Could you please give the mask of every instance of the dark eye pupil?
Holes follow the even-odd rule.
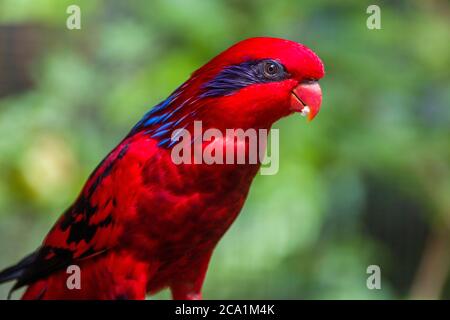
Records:
[[[277,72],[277,68],[275,64],[271,63],[272,64],[268,64],[267,69],[266,69],[269,74],[275,74]]]

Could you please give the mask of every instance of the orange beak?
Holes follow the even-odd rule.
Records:
[[[319,112],[322,100],[322,94],[321,89],[317,81],[307,81],[299,84],[292,90],[291,99],[291,109],[292,111],[301,113],[303,116],[307,116],[308,120],[311,121],[317,114]]]

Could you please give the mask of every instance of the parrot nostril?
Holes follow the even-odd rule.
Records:
[[[303,84],[314,84],[318,82],[318,80],[317,79],[310,78],[306,79],[300,82]]]

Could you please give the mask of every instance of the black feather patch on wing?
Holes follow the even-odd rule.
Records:
[[[7,268],[1,271],[0,274],[0,283],[6,282],[9,281],[14,280],[20,277],[24,272],[35,260],[38,254],[38,251],[35,251],[24,258],[19,262],[15,265]]]
[[[53,272],[62,268],[70,264],[73,260],[73,254],[70,250],[61,248],[45,247],[41,247],[37,252],[37,254],[32,262],[28,267],[24,269],[21,275],[17,279],[17,281],[11,290],[11,292],[21,287],[32,283],[47,276]]]

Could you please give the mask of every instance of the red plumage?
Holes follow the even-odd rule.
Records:
[[[201,120],[204,129],[215,128],[269,129],[275,121],[307,105],[312,109],[310,115],[311,120],[319,110],[321,96],[316,81],[324,76],[323,64],[311,50],[295,42],[272,38],[252,38],[238,43],[213,59],[197,71],[164,102],[148,113],[133,129],[130,133],[102,162],[90,176],[77,200],[59,219],[37,251],[14,266],[0,273],[0,281],[18,279],[14,288],[29,285],[22,299],[143,299],[147,295],[169,286],[175,299],[197,299],[201,297],[201,289],[209,261],[216,245],[241,210],[253,179],[259,168],[259,164],[175,164],[171,157],[170,135],[176,128],[185,128],[192,131],[194,120]],[[81,268],[81,289],[68,289],[66,267],[73,263]],[[283,71],[259,70],[259,66],[267,67],[267,59],[283,66]]]

